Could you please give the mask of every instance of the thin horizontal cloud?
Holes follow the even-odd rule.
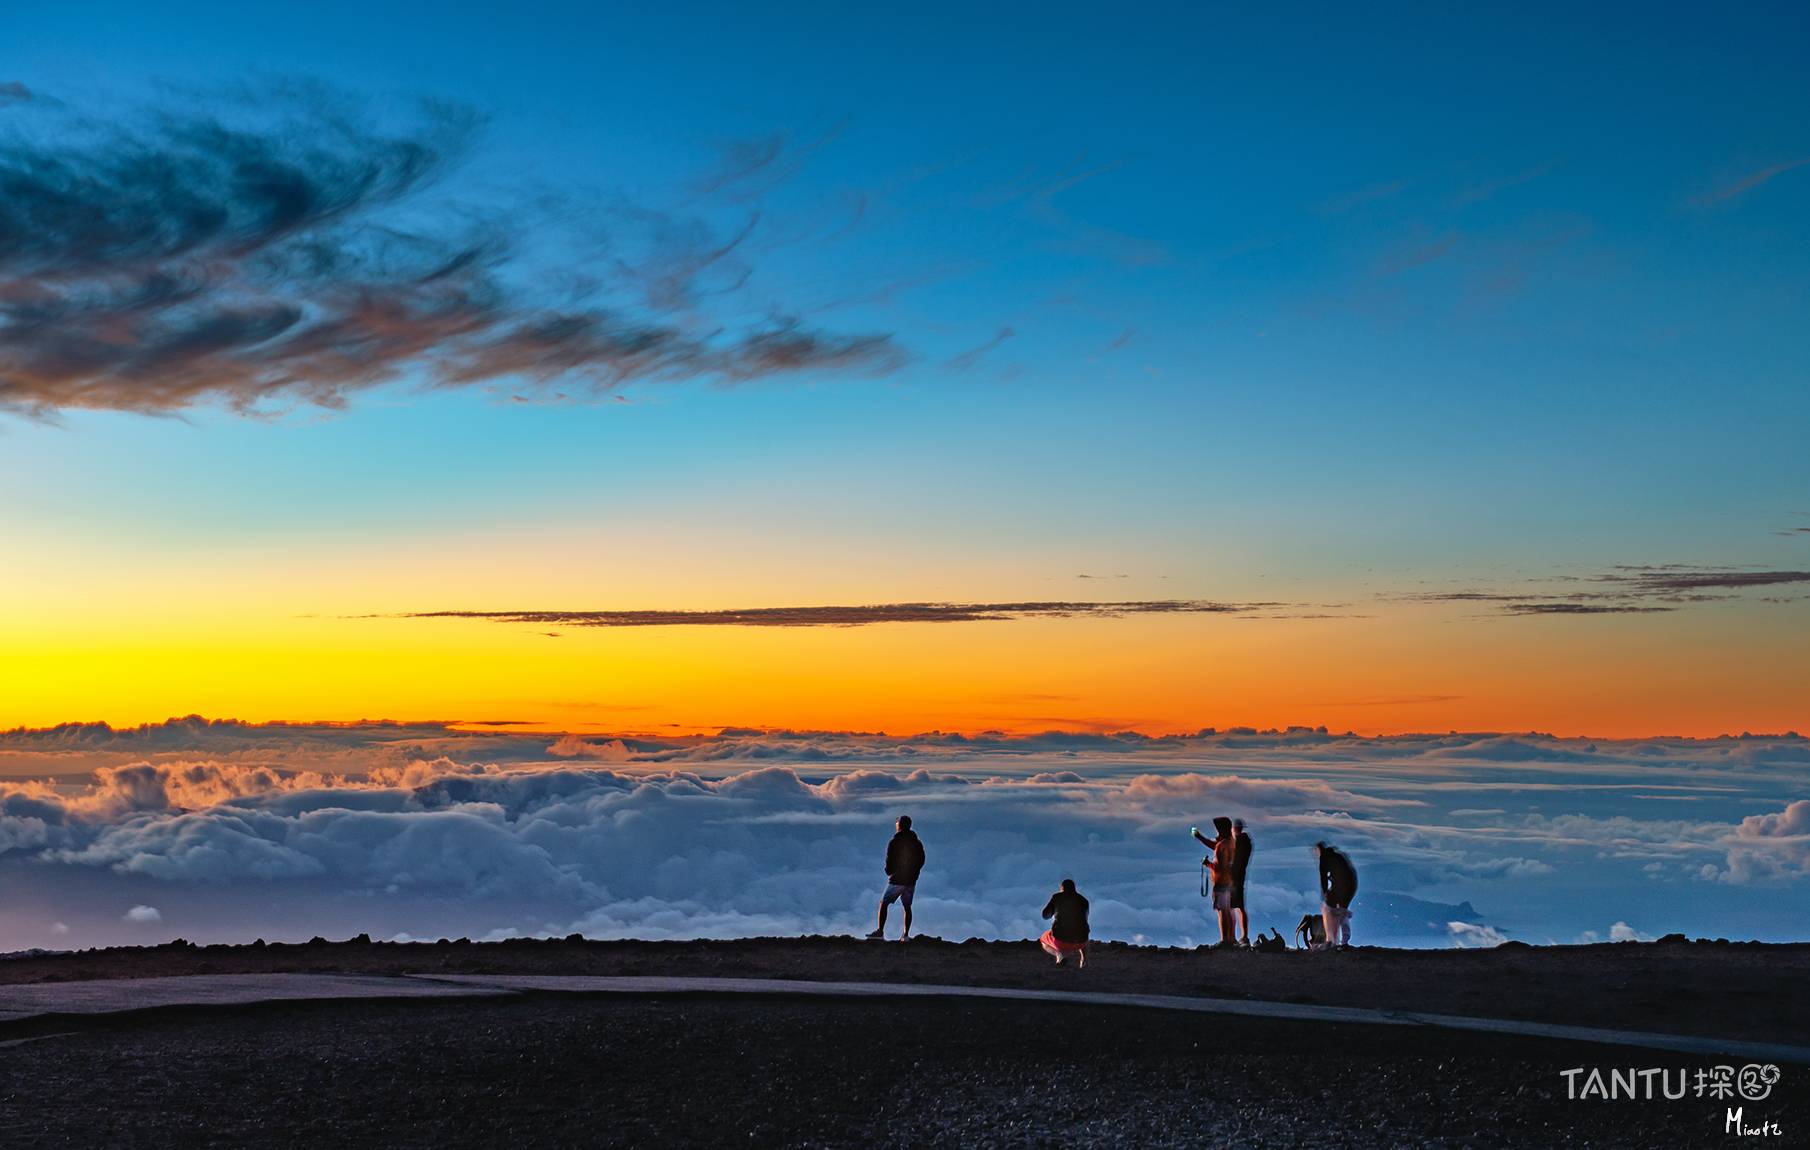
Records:
[[[1560,594],[1549,592],[1506,592],[1471,590],[1416,592],[1390,596],[1397,601],[1428,603],[1471,603],[1492,605],[1504,612],[1515,611],[1526,606],[1550,602],[1585,603],[1596,601],[1617,601],[1629,598],[1625,594],[1614,592],[1575,592]]]
[[[1620,565],[1594,576],[1551,576],[1532,583],[1582,585],[1589,589],[1555,591],[1549,586],[1519,590],[1464,588],[1383,596],[1398,602],[1479,604],[1492,607],[1500,614],[1515,616],[1572,616],[1667,613],[1686,606],[1743,599],[1743,592],[1754,589],[1810,584],[1810,571],[1753,569],[1737,566],[1661,565]],[[1780,603],[1794,601],[1786,596],[1746,597],[1745,602]]]
[[[953,623],[992,622],[1032,618],[1115,618],[1136,615],[1225,615],[1248,621],[1367,619],[1373,615],[1326,608],[1345,605],[1303,602],[1160,599],[1135,601],[922,602],[693,609],[547,609],[414,611],[357,618],[466,619],[536,627],[612,628],[671,626],[761,627],[855,627],[889,623]],[[1508,617],[1611,616],[1666,614],[1694,605],[1740,599],[1744,590],[1810,583],[1810,572],[1676,566],[1626,567],[1593,576],[1556,576],[1540,582],[1583,584],[1585,589],[1555,590],[1549,586],[1525,590],[1458,589],[1381,596],[1393,602],[1476,604]],[[1747,602],[1790,602],[1777,596],[1746,598]],[[1093,581],[1107,577],[1083,573],[1076,578]]]
[[[1458,701],[1465,697],[1453,694],[1411,694],[1406,695],[1350,700],[1338,700],[1313,703],[1308,705],[1340,708],[1353,707],[1382,707],[1437,704]]]
[[[1712,568],[1669,565],[1623,567],[1610,574],[1599,577],[1602,581],[1621,584],[1640,594],[1676,594],[1715,589],[1740,589],[1810,583],[1810,571],[1782,570],[1767,571],[1732,568]]]
[[[448,610],[413,612],[378,617],[418,619],[471,619],[520,625],[616,628],[663,626],[803,627],[853,627],[887,623],[958,623],[1011,620],[1038,617],[1071,618],[1113,618],[1134,615],[1240,614],[1283,606],[1275,603],[1239,603],[1202,600],[1155,600],[1123,602],[1034,601],[998,603],[909,603],[690,610],[533,610],[499,611]]]
[[[706,380],[727,384],[804,371],[886,371],[901,358],[889,335],[831,333],[763,303],[758,319],[742,318],[726,305],[752,273],[740,251],[761,217],[743,208],[739,226],[617,202],[602,206],[462,202],[447,193],[448,179],[479,142],[480,116],[461,106],[425,102],[399,126],[380,122],[346,95],[308,84],[255,91],[227,117],[176,103],[100,121],[7,84],[0,99],[14,105],[0,137],[0,410],[46,420],[76,408],[173,415],[204,404],[255,414],[306,404],[335,409],[363,389],[403,379],[450,388],[508,381],[516,394],[561,399],[596,397],[635,382]],[[581,239],[554,242],[583,223]]]
[[[1673,611],[1676,607],[1626,604],[1613,605],[1566,602],[1518,602],[1505,605],[1503,611],[1513,615],[1590,615],[1659,613]]]

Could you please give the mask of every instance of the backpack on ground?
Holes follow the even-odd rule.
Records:
[[[1326,939],[1322,915],[1315,913],[1306,913],[1295,931],[1297,941],[1302,949],[1315,949],[1325,946]]]

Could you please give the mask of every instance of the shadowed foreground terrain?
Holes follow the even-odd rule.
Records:
[[[1015,1146],[1023,1145],[1656,1146],[1725,1144],[1726,1102],[1694,1094],[1678,1100],[1570,1100],[1562,1070],[1663,1068],[1680,1077],[1716,1061],[1631,1047],[1376,1025],[1271,1020],[1086,1004],[895,998],[843,1000],[783,996],[526,994],[503,999],[331,1001],[150,1009],[110,1015],[39,1017],[0,1024],[0,1146],[608,1145]],[[1101,945],[1085,971],[1053,967],[1031,943],[886,943],[813,938],[699,942],[315,943],[295,945],[133,948],[0,960],[0,984],[247,973],[655,975],[958,984],[1188,995],[1439,1012],[1796,1044],[1809,1032],[1810,947],[1674,942],[1481,951],[1211,952]],[[1745,1122],[1777,1124],[1771,1145],[1802,1144],[1810,1130],[1810,1068],[1789,1065],[1768,1100],[1743,1103]]]
[[[669,942],[535,940],[393,944],[359,941],[292,945],[126,948],[0,961],[0,984],[218,973],[345,972],[380,974],[564,974],[701,976],[960,984],[1237,998],[1505,1018],[1754,1041],[1801,1043],[1810,1032],[1810,997],[1796,991],[1810,983],[1810,946],[1671,941],[1543,948],[1512,945],[1489,950],[1412,951],[1358,948],[1338,953],[1216,952],[1101,944],[1084,972],[1055,968],[1031,942],[945,942],[923,937],[905,945],[835,938]]]
[[[1110,1007],[951,1001],[588,997],[559,995],[502,1000],[281,1004],[227,1010],[187,1008],[55,1023],[56,1035],[0,1047],[0,1144],[10,1147],[173,1145],[610,1145],[1018,1146],[1022,1145],[1667,1146],[1723,1143],[1723,1104],[1709,1101],[1568,1101],[1560,1071],[1573,1066],[1696,1068],[1699,1059],[1577,1044],[1360,1026],[1262,1022]],[[1788,1145],[1810,1125],[1810,1078],[1791,1067],[1767,1103],[1746,1105],[1749,1118],[1778,1122]]]

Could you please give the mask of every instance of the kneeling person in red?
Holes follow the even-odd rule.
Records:
[[[1042,912],[1042,917],[1053,919],[1052,926],[1041,935],[1040,942],[1042,947],[1060,966],[1071,955],[1075,960],[1077,968],[1085,966],[1086,948],[1089,939],[1088,900],[1077,891],[1074,879],[1064,879],[1059,890],[1051,896]]]

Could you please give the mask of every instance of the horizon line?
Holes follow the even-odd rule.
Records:
[[[1778,731],[1724,731],[1709,736],[1660,731],[1641,735],[1566,734],[1531,728],[1400,730],[1362,734],[1352,729],[1336,730],[1326,724],[1205,725],[1156,734],[1133,727],[1081,729],[1056,726],[1011,730],[995,726],[967,728],[927,728],[897,735],[888,731],[758,724],[671,724],[672,730],[620,729],[575,730],[568,726],[544,725],[535,720],[499,719],[392,718],[251,720],[235,718],[212,718],[192,713],[134,724],[116,725],[106,719],[68,720],[46,726],[17,725],[0,729],[0,739],[39,736],[86,728],[127,736],[190,726],[287,730],[314,728],[333,730],[435,728],[457,734],[586,736],[591,738],[722,739],[773,737],[835,736],[904,742],[934,738],[987,738],[1024,741],[1050,736],[1175,741],[1223,737],[1274,736],[1309,734],[1363,740],[1447,738],[1530,738],[1565,741],[1639,742],[1647,739],[1704,742],[1773,739],[1810,740],[1795,728]]]

